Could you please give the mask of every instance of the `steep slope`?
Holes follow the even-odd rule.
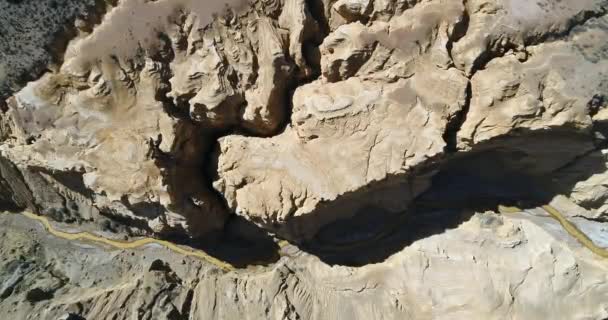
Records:
[[[90,242],[62,240],[47,234],[36,221],[16,215],[0,215],[4,261],[0,268],[0,312],[19,318],[66,319],[204,319],[208,318],[337,319],[583,318],[607,318],[606,262],[579,245],[539,208],[551,202],[600,246],[606,247],[607,192],[608,0],[407,0],[255,0],[248,3],[187,0],[131,0],[54,3],[21,1],[0,2],[1,15],[17,24],[0,27],[0,210],[33,212],[65,232],[83,232],[122,241],[153,238],[193,247],[238,268],[227,273],[207,263],[152,244],[138,249],[119,251]],[[497,216],[498,204],[517,205],[525,211],[509,216]],[[48,16],[48,28],[31,20]]]

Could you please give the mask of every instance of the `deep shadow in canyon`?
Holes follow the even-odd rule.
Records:
[[[475,212],[496,211],[499,204],[517,206],[523,209],[535,208],[548,203],[558,194],[568,195],[576,183],[593,175],[607,170],[606,161],[601,157],[588,157],[594,152],[606,147],[605,142],[594,141],[591,135],[555,130],[543,131],[519,131],[516,135],[497,139],[477,145],[474,150],[464,153],[453,153],[442,159],[431,159],[416,169],[410,178],[414,180],[434,173],[431,187],[414,199],[405,212],[390,212],[380,207],[366,206],[351,218],[337,220],[323,227],[314,238],[294,243],[302,250],[331,265],[360,266],[381,262],[415,242],[457,227],[470,219]],[[270,265],[280,259],[279,250],[274,239],[263,229],[241,217],[233,214],[223,230],[203,239],[191,240],[175,240],[204,250],[216,257],[239,267],[254,265]],[[296,226],[314,224],[315,214],[293,217],[292,224]],[[369,190],[363,190],[337,200],[331,208],[339,210],[341,202],[358,197],[365,197]],[[584,157],[586,163],[584,170],[572,172],[571,168]],[[555,180],[569,170],[567,179]]]
[[[591,136],[551,130],[543,132],[523,132],[516,136],[498,139],[476,146],[474,150],[464,153],[453,153],[442,159],[431,159],[413,171],[411,179],[432,175],[432,186],[414,199],[405,212],[394,213],[372,205],[364,207],[354,217],[335,221],[323,227],[312,239],[295,243],[301,250],[318,257],[324,262],[331,265],[361,266],[382,261],[416,241],[436,235],[457,227],[477,212],[496,209],[499,204],[516,205],[522,208],[533,208],[547,203],[557,194],[569,194],[575,183],[607,169],[605,160],[601,157],[587,157],[594,151],[603,148],[604,144],[593,143]],[[168,234],[158,236],[176,243],[203,250],[215,257],[240,268],[256,265],[271,265],[280,258],[279,248],[274,237],[265,230],[232,213],[222,229],[200,238],[193,238]],[[1,202],[7,204],[4,209],[18,210],[28,208],[33,201],[26,184],[20,182],[9,186],[0,183]],[[19,181],[23,179],[11,163],[0,158],[2,181],[8,180]],[[369,195],[369,190],[363,190],[338,200],[331,208],[339,210],[340,202]],[[314,224],[315,214],[293,217],[292,224]],[[585,158],[584,170],[575,171],[573,164]],[[554,180],[564,171],[568,171],[569,179]],[[11,194],[17,199],[5,197]],[[405,194],[402,201],[408,201]]]
[[[516,137],[503,138],[480,145],[477,150],[464,154],[454,154],[451,158],[443,160],[439,167],[435,162],[420,170],[439,169],[432,179],[432,186],[413,200],[406,212],[391,213],[381,208],[368,207],[359,211],[353,218],[338,220],[322,228],[315,238],[302,244],[303,250],[318,257],[327,264],[334,265],[359,266],[381,262],[416,241],[436,235],[457,227],[470,219],[475,212],[497,211],[498,205],[509,205],[527,209],[538,207],[550,202],[553,197],[559,194],[569,195],[576,183],[607,169],[606,162],[602,157],[589,157],[590,153],[605,147],[604,143],[592,144],[587,136],[563,132],[548,131],[544,132],[522,132]],[[584,158],[586,162],[583,170],[572,169],[572,165]],[[568,170],[568,178],[559,177]]]

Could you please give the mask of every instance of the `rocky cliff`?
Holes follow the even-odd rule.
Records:
[[[41,229],[19,237],[13,228],[24,228],[21,218],[5,217],[3,248],[9,260],[3,267],[0,309],[27,317],[56,317],[62,314],[89,319],[166,318],[386,319],[537,318],[541,317],[593,319],[608,318],[606,262],[583,248],[535,207],[552,202],[599,244],[604,244],[608,204],[608,144],[608,0],[406,0],[279,0],[219,2],[194,0],[40,1],[2,1],[0,15],[13,22],[0,28],[0,89],[3,98],[0,119],[0,206],[12,212],[28,210],[52,220],[67,230],[86,230],[115,238],[152,237],[201,248],[244,269],[224,274],[197,260],[175,265],[179,255],[146,248],[128,254],[53,240]],[[498,217],[498,204],[517,204],[524,213]],[[96,262],[125,274],[106,277]]]

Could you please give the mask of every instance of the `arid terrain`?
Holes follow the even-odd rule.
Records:
[[[0,314],[12,319],[608,319],[608,0],[229,0],[0,0],[0,219]]]

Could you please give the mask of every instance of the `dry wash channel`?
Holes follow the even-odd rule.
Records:
[[[201,250],[183,248],[169,241],[146,237],[130,241],[123,241],[111,239],[85,232],[81,232],[71,233],[58,230],[54,228],[46,217],[37,215],[30,212],[21,212],[25,217],[40,222],[49,233],[57,237],[72,241],[89,241],[103,244],[120,249],[135,249],[150,244],[157,244],[181,255],[193,257],[203,260],[212,264],[225,271],[231,271],[236,268],[231,264],[213,257]]]
[[[38,221],[44,226],[45,230],[54,236],[71,241],[88,241],[101,244],[104,244],[117,249],[134,249],[151,244],[158,244],[174,252],[184,256],[194,257],[210,263],[219,268],[225,271],[231,271],[236,270],[234,266],[228,262],[215,258],[201,250],[189,248],[185,248],[169,241],[147,237],[138,239],[131,241],[125,241],[110,239],[87,232],[76,232],[72,233],[59,230],[52,226],[48,218],[24,211],[21,214],[30,219]],[[565,231],[585,247],[597,255],[604,258],[608,258],[608,250],[598,246],[587,236],[564,216],[559,210],[550,205],[543,205],[542,208],[553,218],[558,221]],[[524,211],[517,207],[511,207],[501,205],[498,210],[503,213],[519,212]],[[388,232],[395,231],[393,227],[390,231],[384,232],[376,236],[376,238],[387,236]],[[283,247],[290,244],[284,240],[279,242],[279,247]],[[336,249],[348,249],[338,245]],[[357,246],[351,243],[347,248]]]

